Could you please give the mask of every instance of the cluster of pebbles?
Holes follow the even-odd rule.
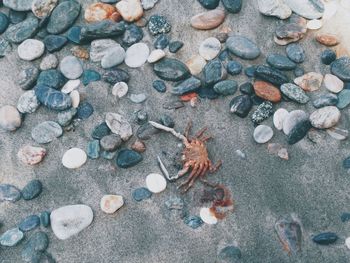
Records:
[[[40,67],[29,66],[20,73],[17,80],[18,87],[24,90],[16,105],[3,105],[0,109],[0,127],[9,132],[19,129],[27,114],[32,114],[41,106],[57,113],[57,119],[40,123],[32,129],[31,136],[36,145],[46,145],[74,128],[80,121],[87,120],[94,112],[93,105],[79,96],[79,87],[95,81],[103,81],[111,85],[111,93],[118,100],[127,98],[135,103],[143,103],[147,98],[147,94],[130,94],[128,85],[130,74],[117,66],[124,63],[129,69],[139,68],[148,63],[153,65],[154,74],[158,77],[153,83],[153,88],[162,94],[167,91],[167,82],[173,82],[171,93],[178,99],[163,104],[163,108],[176,110],[189,102],[192,107],[196,106],[199,97],[205,99],[218,99],[222,96],[234,96],[228,106],[229,112],[234,116],[244,118],[249,115],[255,128],[252,136],[258,144],[265,144],[271,141],[275,131],[283,131],[288,144],[296,144],[312,131],[324,130],[335,139],[342,140],[348,138],[348,130],[337,127],[342,115],[341,111],[350,104],[350,57],[339,57],[332,48],[341,42],[335,34],[316,34],[315,39],[324,49],[319,62],[329,66],[329,73],[323,75],[317,72],[305,72],[301,66],[308,54],[299,43],[309,32],[320,29],[325,21],[337,13],[334,5],[324,5],[321,0],[258,0],[259,11],[264,15],[276,17],[282,21],[276,27],[274,40],[277,45],[286,46],[285,54],[266,54],[266,63],[245,68],[235,57],[252,62],[262,54],[260,48],[250,39],[242,35],[231,34],[228,27],[199,44],[198,53],[184,62],[174,58],[167,58],[166,48],[172,53],[178,52],[186,43],[170,39],[171,25],[165,16],[156,14],[144,19],[144,12],[154,7],[159,0],[106,0],[87,6],[84,11],[77,1],[39,0],[3,0],[3,5],[8,9],[8,14],[0,12],[0,57],[4,57],[15,49],[20,60],[31,61],[41,59]],[[143,160],[142,154],[147,150],[144,140],[159,132],[148,123],[147,112],[142,110],[135,113],[135,121],[140,127],[135,134],[127,116],[114,112],[106,113],[104,122],[97,124],[91,132],[91,138],[85,150],[73,146],[62,155],[62,165],[68,169],[78,169],[90,159],[102,158],[114,161],[119,168],[126,169],[134,166]],[[31,215],[21,221],[19,225],[0,235],[0,245],[5,246],[14,246],[22,240],[25,233],[41,225],[50,226],[58,239],[66,239],[77,234],[93,222],[93,213],[90,206],[76,204],[57,208],[50,213],[46,211],[39,215]],[[197,0],[207,11],[192,16],[190,23],[194,30],[211,30],[220,26],[228,15],[241,12],[242,0],[221,0],[224,9],[219,8],[220,0]],[[158,156],[163,175],[151,172],[146,178],[144,187],[136,188],[132,193],[134,200],[139,202],[165,190],[170,178],[165,166]],[[54,261],[46,250],[49,242],[46,234],[42,231],[34,233],[23,247],[22,260],[29,262]],[[301,230],[300,223],[294,218],[283,218],[275,224],[276,233],[287,249],[292,252],[300,250]],[[26,200],[31,200],[42,192],[42,183],[34,179],[21,191],[12,185],[0,184],[0,201],[17,202],[21,196]],[[18,158],[27,165],[39,164],[47,154],[45,146],[24,145],[18,151]],[[197,215],[184,215],[184,223],[195,229],[204,223],[216,224],[218,220],[207,207],[202,207]],[[106,194],[100,201],[101,210],[112,215],[124,205],[123,195]],[[311,103],[316,110],[310,113],[299,109],[291,111],[277,107],[282,100],[294,105]],[[268,151],[285,160],[290,159],[286,147],[277,143],[268,143]],[[314,236],[313,241],[319,244],[332,244],[338,239],[336,234],[327,232]],[[235,246],[227,246],[221,250],[219,257],[241,257],[240,250]],[[170,209],[183,210],[184,204],[181,198],[170,198],[165,205]],[[55,53],[67,45],[72,45],[71,54],[59,60]],[[154,37],[154,46],[150,47],[143,41],[145,29]],[[174,127],[174,122],[169,116],[165,115],[158,121],[169,128]],[[243,73],[252,80],[239,85],[233,77]],[[97,63],[104,72],[84,68],[86,61]],[[82,26],[73,25],[81,12],[86,22]],[[274,128],[263,122],[272,117]],[[350,159],[344,161],[344,168],[350,168]],[[344,8],[350,8],[344,0],[340,4]],[[318,92],[325,88],[316,98],[310,95]],[[239,150],[238,155],[245,159],[245,154]],[[239,89],[241,95],[235,95]]]

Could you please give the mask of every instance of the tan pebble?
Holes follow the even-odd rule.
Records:
[[[120,195],[104,195],[101,200],[100,205],[102,211],[108,214],[112,214],[114,213],[124,205],[124,201],[122,196]]]
[[[200,73],[201,73],[207,62],[206,61],[202,56],[198,55],[197,55],[195,56],[194,56],[186,62],[186,65],[189,69],[192,75],[197,75]]]
[[[214,29],[223,23],[225,19],[225,13],[224,11],[219,9],[215,9],[215,10],[208,11],[203,13],[201,13],[192,17],[190,22],[192,27],[197,29],[204,30]]]
[[[89,54],[88,50],[82,47],[78,46],[75,46],[70,50],[73,56],[74,55],[76,57],[87,60],[88,58],[89,60]]]
[[[305,91],[311,92],[314,91],[318,90],[321,86],[323,80],[323,76],[319,73],[313,72],[311,72],[295,79],[294,82],[294,83],[300,87]]]
[[[72,102],[72,107],[77,108],[79,106],[80,100],[80,95],[78,91],[77,90],[73,90],[70,94],[70,95]]]
[[[329,34],[320,34],[316,36],[316,40],[321,44],[322,44],[326,46],[334,46],[339,44],[339,40],[337,36]]]
[[[140,140],[136,140],[132,145],[131,148],[137,152],[141,153],[145,151],[146,150],[146,146],[144,142]]]
[[[113,14],[116,12],[116,8],[113,6],[109,4],[101,3],[95,3],[88,6],[85,11],[84,17],[87,22],[96,22],[108,19],[111,19]]]

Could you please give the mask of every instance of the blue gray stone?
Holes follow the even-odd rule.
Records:
[[[165,93],[166,91],[166,85],[164,81],[160,80],[155,80],[152,85],[154,89],[161,93]]]
[[[22,42],[25,40],[30,38],[34,36],[39,26],[39,20],[33,15],[29,15],[25,20],[17,24],[9,26],[6,32],[5,33],[6,37],[10,42],[15,43],[17,44]]]
[[[116,164],[121,168],[129,168],[136,165],[143,160],[143,159],[142,155],[137,152],[133,150],[125,149],[124,149],[119,152],[116,160]]]
[[[123,22],[115,23],[114,21],[108,20],[102,20],[104,21],[90,23],[85,25],[81,27],[80,33],[80,37],[79,42],[84,42],[90,40],[92,40],[102,38],[108,38],[120,36],[125,32],[125,23]]]
[[[93,141],[89,141],[87,147],[87,156],[91,159],[95,159],[99,158],[100,152],[100,144],[98,140],[91,140]]]
[[[107,160],[110,160],[114,159],[117,153],[116,151],[114,152],[102,151],[101,156],[103,158]]]
[[[144,36],[143,33],[142,29],[136,25],[132,24],[131,24],[126,27],[122,40],[124,45],[128,47],[129,47],[134,44],[137,43],[142,40],[143,36]]]
[[[327,106],[333,106],[337,105],[338,101],[338,96],[332,93],[327,93],[319,96],[313,101],[313,106],[316,108],[321,108]]]
[[[180,83],[174,87],[173,88],[171,92],[172,94],[179,95],[183,95],[183,94],[196,91],[201,85],[201,81],[197,78],[192,76],[192,77],[189,78]]]
[[[59,71],[55,69],[50,69],[41,72],[37,80],[37,85],[42,85],[47,86],[54,89],[58,89],[57,90],[63,87],[67,80],[60,71]]]
[[[9,19],[7,15],[1,12],[0,13],[0,34],[1,34],[6,31],[7,28],[9,24]]]
[[[213,88],[215,92],[221,95],[225,96],[232,95],[236,92],[238,88],[238,84],[237,81],[233,80],[224,80],[215,84]]]
[[[40,225],[40,218],[36,215],[30,215],[21,221],[19,225],[19,229],[24,232],[26,232],[32,230]]]
[[[136,189],[132,192],[132,196],[135,201],[139,202],[143,200],[148,199],[152,196],[152,192],[150,192],[147,188],[141,187],[143,188],[138,188]]]
[[[252,78],[256,75],[255,74],[257,66],[253,65],[254,66],[249,66],[245,68],[244,72],[247,77]]]
[[[44,85],[38,84],[35,88],[35,93],[37,97],[37,98],[42,104],[50,109],[60,111],[65,110],[71,107],[72,103],[72,101],[69,95]]]
[[[337,234],[336,234],[332,232],[326,232],[317,235],[312,238],[313,242],[314,242],[321,245],[328,245],[336,242],[338,238]]]
[[[345,82],[349,82],[350,80],[350,57],[342,57],[338,59],[331,63],[331,71],[333,75],[335,75]]]
[[[225,77],[226,73],[224,68],[220,60],[219,59],[215,59],[210,61],[205,65],[205,66],[203,70],[204,82],[206,86],[211,86],[222,80]]]
[[[160,78],[164,80],[173,81],[180,81],[186,79],[191,75],[189,70],[185,64],[180,61],[176,59],[169,58],[165,58],[155,63],[153,68],[156,75]]]
[[[259,79],[261,79],[277,86],[281,86],[282,84],[287,83],[289,82],[289,78],[285,74],[278,70],[268,66],[262,65],[258,65],[255,72],[255,77]]]
[[[242,0],[221,0],[226,10],[231,13],[239,13],[242,7]]]
[[[23,70],[19,73],[18,78],[16,81],[16,83],[21,89],[26,90],[31,89],[35,84],[38,78],[40,70],[34,66],[31,66]]]
[[[238,247],[231,245],[232,246],[227,246],[220,250],[218,257],[223,260],[225,260],[228,262],[234,262],[242,257],[241,252],[241,251]]]
[[[278,54],[271,54],[267,56],[266,62],[272,67],[281,70],[291,70],[296,68],[296,64],[288,58],[286,56]]]
[[[22,190],[22,196],[24,200],[31,200],[37,197],[41,194],[42,190],[42,183],[38,180],[31,180]]]
[[[9,230],[8,230],[0,236],[0,243],[2,246],[6,246],[11,247],[17,245],[24,237],[24,235],[22,231],[21,232],[18,228],[14,228]]]
[[[85,102],[80,103],[79,107],[77,109],[77,115],[76,113],[77,118],[82,119],[87,119],[93,114],[94,110],[93,106],[88,102],[84,101]]]
[[[246,83],[241,84],[239,88],[240,92],[243,94],[249,95],[253,95],[255,93],[253,84],[249,82],[244,82]]]
[[[334,51],[331,49],[328,49],[324,50],[321,54],[321,59],[322,63],[326,65],[330,65],[333,61],[335,61],[337,57],[335,51]]]
[[[14,10],[17,11],[30,11],[31,9],[33,0],[4,0],[2,1],[4,6]]]
[[[27,12],[20,11],[16,11],[12,9],[10,9],[9,13],[9,17],[10,21],[12,24],[16,24],[21,22],[26,19],[27,15]]]
[[[229,61],[226,66],[226,69],[229,74],[233,75],[237,75],[241,73],[243,68],[242,64],[236,61]]]
[[[171,26],[169,22],[167,21],[166,17],[159,15],[152,15],[149,20],[148,23],[148,28],[151,34],[153,35],[162,34],[170,32],[171,28]]]
[[[308,119],[306,120],[302,120],[295,125],[290,131],[287,136],[287,140],[288,144],[292,145],[298,142],[304,138],[312,127],[312,126],[309,120]]]
[[[286,51],[287,55],[289,59],[296,63],[300,63],[304,62],[305,58],[305,52],[301,45],[297,43],[292,43],[288,45],[287,44]]]
[[[169,37],[165,34],[161,34],[161,35],[157,37],[154,43],[154,48],[157,49],[164,49],[168,46],[170,41]]]
[[[226,45],[229,51],[233,54],[243,59],[253,60],[260,56],[260,50],[256,44],[249,39],[243,36],[236,35],[228,38],[226,42]]]
[[[198,0],[198,1],[204,8],[209,9],[215,9],[219,4],[220,0]]]
[[[340,109],[343,109],[347,107],[350,103],[350,90],[348,89],[343,89],[338,95],[338,102],[336,106]]]
[[[21,253],[22,259],[26,262],[36,263],[37,262],[43,262],[43,259],[45,255],[44,253],[47,248],[49,244],[49,240],[47,234],[43,232],[40,231],[35,233],[30,237],[28,241],[24,246]],[[51,262],[53,261],[49,261],[47,262]]]
[[[61,127],[58,123],[51,121],[46,121],[39,124],[33,128],[31,135],[32,137],[37,143],[42,144],[48,143],[61,136],[63,132],[62,128]]]
[[[111,131],[110,130],[110,129],[105,122],[103,122],[95,127],[92,132],[91,137],[98,140],[102,139],[105,136],[109,135]]]
[[[184,223],[193,229],[196,229],[203,225],[204,222],[202,220],[199,216],[186,216],[184,219]]]
[[[21,192],[15,186],[8,184],[0,184],[0,201],[9,201],[14,202],[18,201],[21,197]]]
[[[61,50],[66,44],[68,41],[68,39],[66,37],[58,35],[47,35],[43,40],[43,41],[48,52],[52,52]]]
[[[82,75],[82,81],[83,85],[87,86],[90,83],[95,81],[99,81],[101,78],[101,76],[97,71],[89,69],[84,71]]]
[[[40,222],[42,226],[47,227],[50,225],[50,212],[48,211],[43,211],[42,213],[41,211],[39,218],[40,216]]]
[[[121,69],[115,68],[108,70],[103,74],[102,79],[106,82],[114,85],[115,84],[119,82],[123,82],[127,83],[129,80],[129,74],[125,71]]]
[[[181,41],[172,41],[171,43],[170,41],[169,47],[169,51],[172,53],[177,53],[184,45],[185,44]]]
[[[67,38],[72,42],[76,44],[80,44],[81,42],[81,29],[83,29],[79,26],[74,26],[70,28],[67,33]]]
[[[72,121],[77,112],[77,109],[72,107],[66,110],[59,112],[57,116],[57,121],[60,125],[64,127],[69,125]]]

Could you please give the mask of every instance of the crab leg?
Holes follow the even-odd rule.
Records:
[[[180,133],[176,132],[173,128],[170,128],[161,124],[157,123],[158,122],[149,121],[150,124],[154,127],[161,130],[172,133],[174,136],[183,141],[183,142],[186,146],[188,143],[188,141],[186,137]]]
[[[195,137],[199,139],[204,133],[207,129],[207,127],[203,127],[202,129],[198,131],[195,135]]]
[[[187,184],[189,184],[193,177],[195,177],[198,173],[200,171],[198,171],[200,167],[199,165],[195,165],[192,170],[186,181],[185,181],[178,186],[178,188],[180,188],[186,185]],[[186,189],[185,192],[187,191]]]
[[[217,171],[220,167],[222,165],[222,161],[220,159],[216,164],[215,166],[210,166],[210,172],[213,173]]]

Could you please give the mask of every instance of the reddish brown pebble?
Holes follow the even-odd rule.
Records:
[[[34,165],[42,161],[42,160],[46,154],[46,150],[43,148],[39,147],[35,147],[27,145],[22,147],[21,147],[17,155],[20,161],[21,161],[26,164],[30,165]]]
[[[323,35],[318,35],[316,36],[316,40],[321,44],[325,45],[326,46],[334,46],[339,44],[339,40],[335,35],[327,34],[321,34]]]
[[[254,84],[254,89],[257,96],[263,99],[273,102],[279,102],[281,99],[281,93],[278,88],[277,88],[271,84],[263,81],[256,81]]]
[[[112,19],[112,14],[113,16],[116,11],[116,8],[113,6],[108,4],[100,3],[94,3],[87,7],[84,17],[86,21],[91,22],[96,22],[108,19]]]
[[[223,23],[225,19],[225,13],[223,10],[215,9],[217,10],[212,10],[207,12],[201,13],[192,17],[190,22],[192,27],[197,29],[204,30],[214,29]]]
[[[135,151],[141,153],[145,151],[146,149],[146,147],[143,141],[139,140],[137,140],[132,144],[131,148]]]
[[[89,54],[88,50],[82,47],[78,46],[75,46],[70,50],[72,54],[76,57],[87,60],[88,58],[89,60]]]

